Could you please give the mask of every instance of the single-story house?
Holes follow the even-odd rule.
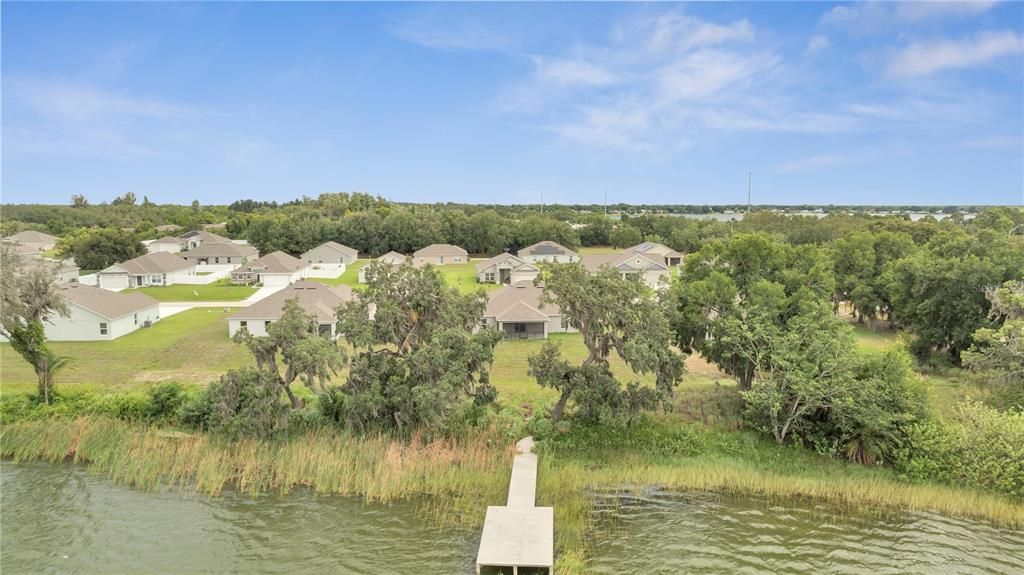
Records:
[[[348,265],[354,263],[358,258],[358,251],[354,249],[333,241],[328,241],[302,254],[301,259],[310,264],[339,264]]]
[[[69,313],[68,317],[54,316],[44,323],[47,339],[54,341],[94,341],[113,340],[143,327],[148,327],[159,321],[159,304],[157,300],[138,292],[119,293],[74,282],[60,286],[66,301]]]
[[[283,314],[284,306],[288,300],[297,299],[303,309],[316,317],[321,335],[332,338],[337,337],[336,320],[336,310],[341,304],[352,300],[352,288],[343,285],[331,286],[318,282],[300,281],[285,288],[253,304],[234,313],[228,318],[229,336],[234,336],[240,329],[245,328],[254,336],[262,336],[267,334],[266,330],[272,322],[279,320]]]
[[[14,234],[3,239],[14,242],[41,252],[53,249],[58,239],[57,237],[37,231],[30,230],[26,230]]]
[[[276,251],[261,257],[250,263],[236,269],[231,272],[232,283],[241,284],[261,284],[266,287],[272,287],[287,286],[301,280],[304,276],[304,272],[309,264],[299,259],[280,251]]]
[[[622,253],[637,253],[642,254],[651,260],[656,262],[661,263],[667,267],[673,267],[681,264],[683,256],[682,254],[660,243],[654,242],[645,242],[628,248]]]
[[[391,251],[373,260],[373,262],[378,262],[393,267],[397,267],[409,261],[409,257],[394,251]],[[370,264],[366,264],[359,268],[358,273],[358,279],[359,283],[367,283],[366,274],[366,270]]]
[[[539,269],[534,266],[523,261],[515,255],[506,252],[488,259],[476,265],[477,279],[479,283],[513,284],[522,281],[533,281],[539,274]]]
[[[147,243],[147,250],[151,253],[161,252],[176,253],[180,252],[184,249],[186,242],[179,238],[170,236],[166,236]]]
[[[216,242],[212,243],[204,242],[199,246],[180,253],[181,257],[193,264],[199,266],[210,266],[233,269],[256,260],[259,256],[257,249],[247,244],[238,244],[229,241],[225,243]]]
[[[553,241],[541,241],[518,251],[517,255],[524,262],[533,264],[545,262],[560,263],[570,263],[579,261],[579,255],[575,252]]]
[[[537,286],[531,281],[521,281],[491,292],[480,327],[498,329],[505,337],[519,339],[546,339],[549,333],[576,331],[563,316],[558,306],[552,303],[541,304],[542,286]]]
[[[624,278],[636,277],[654,289],[664,285],[669,279],[669,270],[663,263],[650,259],[646,255],[628,251],[618,254],[592,254],[584,255],[581,259],[581,264],[589,271],[593,273],[605,268],[616,269]]]
[[[38,247],[22,244],[4,237],[2,241],[3,245],[10,246],[14,253],[19,256],[26,257],[41,257],[42,251]]]
[[[175,231],[181,227],[173,224],[165,224],[163,225],[159,225],[154,228],[157,232],[166,233]]]
[[[464,249],[460,247],[448,244],[432,244],[414,252],[413,257],[414,263],[418,265],[431,264],[435,265],[456,264],[468,262],[468,252]]]
[[[131,260],[113,265],[101,271],[96,273],[98,287],[110,290],[116,290],[152,286],[167,286],[182,282],[184,278],[195,275],[195,265],[177,255],[165,252],[159,252],[140,256]]]
[[[61,284],[78,281],[80,269],[72,260],[56,260],[42,257],[37,255],[22,256],[21,260],[26,267],[48,266],[54,273],[56,283]]]
[[[182,234],[179,238],[185,244],[185,249],[192,250],[204,244],[217,244],[232,243],[232,240],[204,230],[194,230]]]

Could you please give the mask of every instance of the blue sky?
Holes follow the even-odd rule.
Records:
[[[3,2],[2,7],[2,201],[63,203],[80,192],[96,203],[130,191],[158,202],[226,203],[241,198],[284,200],[327,192],[361,191],[402,201],[460,201],[482,203],[601,202],[605,188],[610,202],[711,204],[746,202],[747,171],[753,171],[755,203],[950,204],[1024,204],[1024,3],[716,4],[26,4]]]

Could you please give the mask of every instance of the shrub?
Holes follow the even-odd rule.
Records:
[[[194,400],[183,406],[180,418],[182,423],[213,432],[223,434],[231,438],[246,437],[270,437],[286,429],[288,425],[288,406],[281,402],[276,378],[273,374],[253,368],[230,371],[222,376],[219,381],[212,383]]]
[[[943,481],[999,491],[1018,498],[1024,498],[1024,411],[1002,412],[975,401],[958,405],[959,418],[949,421],[927,421],[909,426],[909,443],[897,452],[896,467],[907,478],[919,481]]]
[[[147,392],[149,403],[146,415],[148,420],[155,421],[169,420],[176,417],[185,400],[185,396],[181,384],[174,382],[166,382],[151,387]]]

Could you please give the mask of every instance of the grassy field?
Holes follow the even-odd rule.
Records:
[[[159,301],[174,302],[205,301],[240,301],[246,299],[257,291],[256,287],[233,285],[226,281],[222,280],[211,284],[203,285],[193,285],[179,284],[162,287],[147,287],[124,290],[124,293],[136,292],[143,293]]]
[[[481,284],[476,281],[476,265],[480,261],[471,261],[464,264],[449,264],[441,266],[436,266],[448,284],[459,289],[460,293],[470,293],[480,289],[491,291],[501,286],[494,284]],[[356,289],[362,289],[365,285],[358,283],[358,270],[364,266],[369,264],[371,260],[359,260],[352,265],[347,267],[345,272],[337,278],[311,278],[312,280],[331,285],[346,285]]]

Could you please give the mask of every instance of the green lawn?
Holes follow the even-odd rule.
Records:
[[[185,383],[207,383],[229,369],[245,365],[251,361],[246,348],[228,339],[226,314],[222,308],[205,308],[186,311],[159,321],[153,327],[139,330],[113,341],[95,342],[51,342],[50,346],[56,354],[71,358],[69,364],[57,377],[57,385],[86,384],[120,387],[158,381],[177,381]],[[8,344],[0,344],[0,381],[9,392],[11,384],[34,384],[34,372]]]
[[[475,260],[464,264],[449,264],[436,266],[448,284],[459,289],[461,293],[470,293],[480,288],[486,291],[491,291],[501,286],[494,284],[481,284],[476,281],[476,264],[480,262]],[[363,289],[364,285],[358,283],[358,270],[372,261],[370,260],[359,260],[352,265],[347,267],[345,272],[337,278],[309,278],[312,280],[334,286],[339,285],[346,285],[356,289]]]
[[[217,282],[205,285],[191,285],[179,284],[162,287],[146,287],[134,289],[123,290],[124,293],[137,292],[143,293],[160,301],[173,302],[204,301],[240,301],[246,299],[257,291],[257,287],[233,285],[227,281],[221,280]]]

